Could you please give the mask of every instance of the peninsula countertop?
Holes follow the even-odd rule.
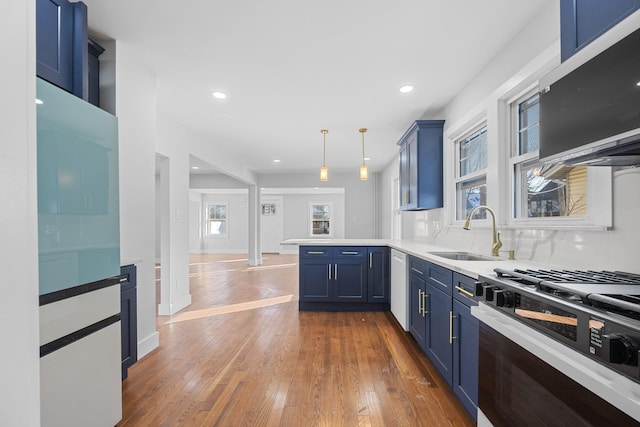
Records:
[[[457,260],[445,258],[431,253],[436,252],[456,252],[457,248],[445,247],[428,243],[423,241],[382,239],[287,239],[280,244],[285,245],[310,246],[386,246],[439,265],[467,276],[477,279],[479,275],[492,275],[495,268],[516,269],[522,269],[531,268],[536,269],[553,267],[526,260],[510,260],[505,257],[491,257],[487,254],[479,253],[488,259],[479,261],[465,260]]]

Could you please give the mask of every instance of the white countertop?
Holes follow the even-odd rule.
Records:
[[[456,251],[456,249],[439,246],[420,241],[380,239],[290,239],[281,243],[285,245],[312,246],[386,246],[439,265],[472,278],[476,278],[480,275],[489,275],[494,274],[494,268],[518,269],[535,268],[550,268],[551,266],[538,264],[524,260],[509,260],[500,256],[494,260],[470,261],[461,261],[445,258],[430,254],[430,252],[449,252]],[[480,255],[489,256],[489,253],[479,253]]]

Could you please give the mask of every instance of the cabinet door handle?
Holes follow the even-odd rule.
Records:
[[[424,275],[425,274],[421,271],[413,267],[411,267],[411,270],[416,272],[420,274],[420,275]]]
[[[422,315],[423,313],[423,317],[426,317],[429,313],[429,312],[426,308],[427,299],[429,296],[429,294],[425,291],[422,296],[423,300],[422,302],[423,310]]]
[[[308,251],[307,254],[310,255],[322,255],[325,253],[321,251]]]
[[[418,313],[421,314],[422,314],[422,300],[423,302],[422,295],[422,290],[420,289],[418,289]]]
[[[328,264],[328,280],[331,280],[331,266],[332,265]]]
[[[341,254],[344,255],[357,255],[360,253],[356,251],[342,251]]]
[[[458,338],[454,336],[453,335],[453,319],[457,317],[457,316],[454,315],[452,311],[450,311],[450,323],[449,327],[450,337],[450,344],[453,344],[453,340],[456,339]]]
[[[372,254],[374,253],[370,252],[369,255],[369,268],[372,269]]]
[[[455,286],[455,289],[459,291],[458,292],[463,294],[469,297],[473,298],[474,296],[474,294],[459,286]]]
[[[337,280],[338,278],[338,264],[335,264],[334,275],[334,280]]]

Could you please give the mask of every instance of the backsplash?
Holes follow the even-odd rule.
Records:
[[[632,168],[614,172],[613,189],[613,212],[614,226],[612,230],[602,231],[573,230],[569,229],[555,230],[542,230],[524,229],[510,230],[499,227],[503,244],[502,250],[514,249],[516,259],[532,261],[554,267],[599,270],[617,270],[631,272],[640,274],[640,265],[637,251],[640,245],[640,169]],[[472,227],[468,231],[456,226],[444,226],[443,209],[429,211],[409,212],[403,213],[403,238],[408,239],[421,240],[454,249],[489,254],[491,245],[491,228]]]

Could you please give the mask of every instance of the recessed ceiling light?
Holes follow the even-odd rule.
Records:
[[[640,81],[636,83],[636,86],[640,86]]]
[[[400,88],[400,92],[403,93],[408,93],[414,90],[414,86],[410,85],[405,85]]]
[[[274,158],[273,163],[280,163],[280,160],[279,159],[275,159]]]
[[[191,169],[197,170],[200,168],[197,166],[191,166]]]
[[[213,97],[217,99],[225,99],[227,96],[224,92],[216,91],[215,90],[212,94]]]
[[[38,105],[42,105],[44,102],[40,99],[36,98],[35,101],[36,104]]]

